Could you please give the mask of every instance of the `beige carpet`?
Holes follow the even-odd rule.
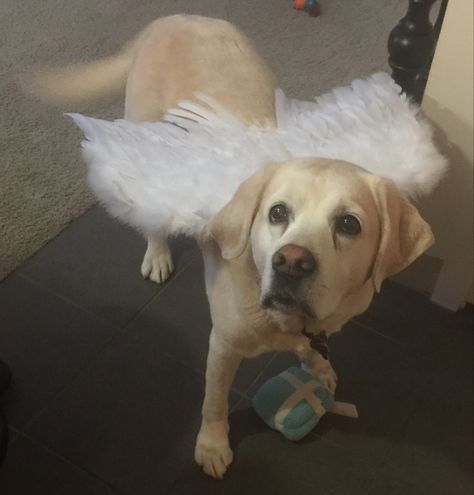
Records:
[[[254,39],[261,52],[280,78],[281,86],[293,96],[307,98],[378,70],[388,70],[387,63],[386,41],[390,30],[404,13],[408,2],[401,0],[321,0],[322,16],[315,18],[292,9],[290,0],[2,0],[0,12],[0,279],[24,261],[94,202],[84,182],[85,168],[79,158],[80,134],[63,115],[60,109],[49,107],[23,96],[15,82],[18,74],[35,66],[54,65],[111,54],[150,21],[159,16],[183,12],[226,18],[241,28]],[[121,98],[92,108],[70,108],[108,118],[121,116],[122,106]]]

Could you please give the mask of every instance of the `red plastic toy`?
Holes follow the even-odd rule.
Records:
[[[317,0],[293,0],[293,8],[300,10],[304,10],[314,17],[318,16],[320,13],[319,7],[316,1]]]

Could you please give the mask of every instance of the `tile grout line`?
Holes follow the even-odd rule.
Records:
[[[194,259],[193,257],[189,262],[179,269],[169,281],[169,282],[163,285],[156,284],[158,288],[156,293],[151,296],[138,310],[136,314],[134,315],[127,321],[122,324],[119,324],[104,317],[88,309],[71,299],[51,288],[43,284],[34,278],[20,270],[16,271],[15,274],[21,278],[31,283],[37,287],[51,294],[87,314],[94,317],[99,320],[110,325],[120,331],[123,331],[138,315],[148,305],[159,295],[169,287],[176,279],[180,277],[182,273],[188,269]]]
[[[77,381],[87,370],[91,365],[99,359],[114,342],[128,334],[127,328],[120,328],[121,332],[114,335],[108,340],[102,346],[71,378],[67,384],[66,384],[51,397],[46,405],[42,408],[27,421],[23,427],[17,430],[18,433],[25,435],[26,430],[49,408],[52,403],[74,386]],[[181,364],[177,359],[170,355],[164,353],[162,354]],[[180,273],[181,273],[185,270],[183,269]]]
[[[164,284],[158,285],[159,289],[151,298],[142,305],[139,309],[124,325],[123,329],[127,329],[138,317],[149,306],[155,301],[158,296],[159,296],[171,286],[175,283],[175,281],[181,277],[183,273],[185,273],[196,259],[193,256],[183,267],[174,273],[174,274],[170,280]]]
[[[165,290],[187,270],[196,259],[194,256],[175,275],[171,280],[149,299],[129,321],[122,326],[112,323],[108,320],[80,306],[76,303],[22,273],[18,273],[18,275],[39,287],[49,292],[68,303],[90,315],[103,321],[114,327],[123,331]],[[40,443],[25,433],[25,430],[49,407],[46,406],[20,430],[12,428],[18,434],[17,439],[21,436],[26,438],[43,448],[60,459],[78,468],[91,475],[96,476],[84,469],[56,453],[46,446]],[[277,357],[277,352],[268,362],[249,385],[244,392],[232,386],[231,390],[240,398],[229,411],[233,412],[244,399],[250,400],[252,399],[246,392],[255,384],[265,371]],[[94,361],[102,355],[106,347],[120,336],[115,336],[107,341],[101,349],[71,380],[69,385],[72,386],[82,372]],[[401,346],[401,344],[389,337],[377,331],[368,325],[353,319],[355,324]],[[71,387],[66,386],[49,401],[54,401],[60,395]],[[190,370],[196,372],[202,376],[205,372],[199,369],[186,365]],[[176,357],[164,352],[168,358],[181,363]],[[99,477],[97,477],[100,481],[106,482]],[[116,490],[116,488],[110,485],[112,489]]]
[[[403,437],[403,433],[406,427],[410,422],[415,412],[418,407],[423,401],[424,397],[424,393],[426,389],[430,382],[430,378],[428,375],[424,380],[420,388],[420,393],[417,400],[415,400],[411,410],[407,416],[403,426],[401,432],[400,436]],[[371,489],[378,478],[381,470],[390,462],[390,458],[396,447],[395,445],[391,445],[386,452],[386,456],[374,470],[373,476],[370,482],[368,489],[361,495],[369,495]]]
[[[120,333],[115,335],[114,335],[108,340],[101,347],[71,378],[63,387],[50,397],[47,404],[45,405],[24,424],[23,427],[17,430],[19,434],[26,435],[26,431],[51,405],[54,402],[63,394],[73,387],[76,382],[88,368],[104,354],[107,348],[124,335]]]
[[[43,407],[35,414],[20,428],[11,427],[18,433],[25,435],[26,430],[48,409],[50,405],[71,388],[86,370],[91,365],[105,353],[107,348],[117,340],[125,335],[128,331],[128,326],[135,318],[135,317],[124,327],[118,326],[80,306],[50,289],[41,285],[36,281],[22,274],[17,274],[22,278],[42,289],[50,293],[85,313],[98,319],[116,329],[119,332],[110,337],[97,351],[71,378],[67,384],[66,384],[49,399],[47,404]],[[173,280],[175,280],[189,268],[190,264],[187,265],[177,272]],[[139,311],[136,316],[153,300],[159,294],[155,294]],[[161,293],[165,288],[158,292]],[[171,358],[174,356],[166,355]],[[179,362],[176,358],[175,361]]]
[[[269,360],[263,368],[249,385],[244,392],[240,392],[244,399],[245,398],[251,401],[252,401],[252,397],[247,393],[252,387],[255,383],[256,384],[260,377],[262,377],[262,376],[265,371],[277,357],[280,353],[276,352],[274,356]]]
[[[73,301],[71,301],[52,290],[43,286],[37,282],[22,274],[17,274],[21,277],[40,288],[50,293],[90,316],[94,317],[116,329],[118,332],[110,337],[97,351],[71,378],[67,384],[66,384],[51,397],[46,405],[43,407],[26,422],[22,428],[15,428],[18,434],[25,434],[25,432],[49,407],[60,396],[71,388],[85,371],[92,364],[103,355],[107,348],[120,338],[126,334],[127,326],[123,327],[111,323],[107,320],[78,305]],[[183,269],[179,271],[179,275],[185,271],[190,265],[186,265]]]
[[[191,372],[196,374],[205,379],[205,375],[206,371],[205,369],[203,370],[197,367],[190,366],[186,361],[180,359],[176,356],[165,351],[160,351],[161,355],[187,369]],[[237,388],[233,386],[229,390],[240,396],[241,399],[247,399],[251,400],[251,397]]]
[[[76,372],[68,383],[49,399],[49,403],[46,405],[39,411],[20,429],[16,428],[17,433],[25,434],[26,429],[30,427],[33,422],[48,408],[50,404],[54,401],[61,395],[72,387],[76,381],[89,366],[103,355],[106,349],[114,342],[128,333],[126,327],[119,327],[114,324],[110,325],[120,331],[120,332],[110,337],[92,357]],[[70,301],[66,298],[60,298],[82,310],[84,309]],[[87,310],[83,310],[89,315],[96,316],[95,314]],[[188,266],[180,270],[179,274],[183,273],[188,267]],[[56,296],[60,297],[55,292],[45,288]],[[102,321],[108,324],[108,320],[100,319]],[[36,284],[35,280],[31,282]],[[43,288],[40,284],[39,287]],[[29,278],[25,278],[29,281]]]
[[[382,333],[371,326],[355,318],[349,321],[353,323],[355,323],[354,324],[375,334],[381,337],[386,340],[396,344],[401,347],[405,348],[409,347],[403,344],[404,343],[399,342],[393,338]]]
[[[119,491],[116,487],[106,480],[102,478],[98,475],[79,465],[73,462],[35,439],[24,433],[20,431],[19,435],[33,444],[42,449],[57,459],[77,469],[99,481],[107,486],[114,491],[118,495],[124,495],[123,492]]]
[[[122,332],[112,336],[81,368],[71,378],[67,384],[66,384],[49,399],[47,404],[43,407],[26,422],[22,428],[14,428],[18,434],[27,435],[26,430],[32,426],[32,425],[51,405],[54,402],[62,395],[72,388],[75,384],[91,365],[99,359],[113,343],[128,333],[129,329],[124,328]],[[177,357],[162,351],[161,354],[177,364],[186,366],[189,370],[198,374],[201,376],[205,375],[205,371],[196,369],[179,360]],[[240,396],[244,396],[240,391],[232,389],[235,392]],[[186,270],[182,269],[180,274]]]
[[[70,305],[84,313],[114,328],[119,331],[123,331],[123,327],[120,325],[107,319],[102,316],[95,313],[80,305],[76,302],[72,300],[50,288],[42,284],[33,278],[21,272],[16,272],[16,275],[37,287],[43,291],[52,295],[64,302]]]

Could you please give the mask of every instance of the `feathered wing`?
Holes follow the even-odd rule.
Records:
[[[275,94],[278,127],[247,127],[206,95],[198,95],[203,104],[183,102],[175,109],[169,111],[163,122],[151,123],[134,123],[122,120],[112,122],[71,114],[71,118],[84,132],[86,139],[82,144],[83,156],[89,168],[89,183],[93,191],[111,214],[149,236],[161,232],[199,237],[206,233],[207,223],[229,200],[241,182],[266,163],[308,156],[335,158],[351,161],[375,173],[391,179],[410,196],[427,193],[436,185],[446,168],[445,160],[434,147],[430,127],[419,114],[417,107],[411,105],[388,75],[377,74],[365,80],[354,81],[350,86],[336,89],[312,102],[304,102],[287,98],[280,89]]]
[[[228,202],[240,183],[253,173],[260,166],[276,158],[274,150],[263,143],[259,146],[259,132],[255,132],[238,123],[233,123],[228,132],[217,126],[217,122],[210,121],[206,124],[196,124],[195,128],[187,121],[187,130],[180,126],[163,123],[135,123],[119,120],[112,122],[89,118],[78,114],[70,114],[71,118],[84,132],[86,139],[82,144],[82,154],[89,168],[88,179],[91,188],[111,215],[149,235],[159,231],[176,234],[181,233],[196,237],[205,233],[208,220]],[[172,117],[183,124],[180,117]],[[280,159],[289,158],[285,153]]]
[[[412,197],[429,193],[437,185],[447,168],[446,160],[438,151],[433,143],[433,132],[431,127],[422,115],[420,108],[412,103],[387,73],[377,73],[365,79],[356,80],[349,86],[337,88],[309,103],[296,100],[287,100],[280,125],[286,131],[287,137],[286,143],[292,156],[317,156],[340,159],[352,162],[376,174],[393,180],[401,190]]]

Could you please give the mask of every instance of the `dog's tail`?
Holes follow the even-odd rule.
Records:
[[[29,76],[22,85],[25,91],[48,102],[60,104],[78,104],[93,101],[105,95],[111,95],[122,91],[125,87],[129,71],[133,60],[135,43],[131,42],[127,45],[116,55],[90,62],[80,63],[59,68],[50,68],[41,70]]]

